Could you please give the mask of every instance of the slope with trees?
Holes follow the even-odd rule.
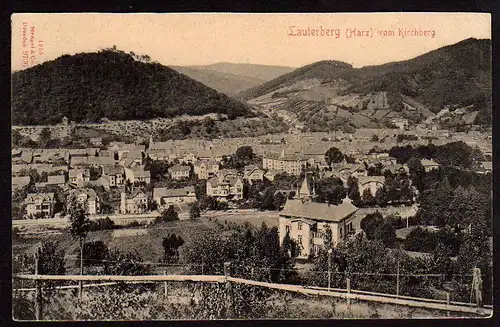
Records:
[[[13,125],[24,124],[50,124],[59,123],[64,116],[75,122],[96,122],[103,118],[118,120],[143,119],[159,117],[173,117],[184,114],[197,116],[212,113],[226,114],[231,118],[252,115],[248,106],[236,100],[230,98],[188,77],[158,63],[138,61],[130,54],[117,50],[108,49],[95,53],[81,53],[74,55],[64,55],[54,60],[20,71],[12,73],[12,121]]]

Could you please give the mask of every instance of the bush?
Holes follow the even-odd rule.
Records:
[[[86,242],[83,249],[84,255],[84,266],[94,266],[103,265],[103,262],[107,257],[109,253],[109,249],[103,241],[95,241],[91,242]],[[77,255],[78,263],[80,260],[80,252],[79,250]]]
[[[175,210],[173,206],[174,205],[170,205],[167,210],[164,210],[161,215],[162,216],[157,217],[154,222],[155,224],[158,223],[163,222],[174,221],[179,220],[178,214]]]
[[[92,219],[90,222],[90,231],[108,230],[117,228],[116,224],[108,217],[104,218],[101,218],[94,221]]]
[[[430,253],[436,248],[438,241],[435,234],[426,230],[420,227],[416,227],[407,236],[404,242],[404,249],[408,251],[425,252]]]

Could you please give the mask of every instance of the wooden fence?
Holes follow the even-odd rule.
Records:
[[[354,300],[413,307],[450,312],[460,312],[485,317],[492,315],[492,306],[486,306],[478,307],[470,303],[451,302],[448,296],[446,301],[440,300],[412,297],[356,290],[350,290],[349,278],[345,289],[313,287],[285,284],[280,284],[230,277],[229,267],[225,267],[225,275],[155,275],[133,276],[98,275],[17,275],[13,278],[33,280],[37,284],[36,288],[26,289],[20,289],[16,291],[35,291],[35,314],[37,321],[42,319],[41,289],[40,281],[79,281],[80,285],[54,287],[58,289],[79,288],[81,293],[83,287],[102,286],[114,285],[118,282],[133,283],[145,283],[164,282],[167,291],[167,282],[191,282],[214,283],[225,283],[228,297],[226,305],[229,313],[231,312],[233,302],[231,289],[233,284],[241,284],[309,295],[334,297],[346,300],[348,305]],[[107,283],[81,285],[84,282],[109,282]]]

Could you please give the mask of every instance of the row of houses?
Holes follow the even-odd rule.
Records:
[[[120,192],[120,205],[118,214],[139,214],[151,211],[152,203],[155,203],[158,210],[163,211],[171,205],[187,205],[196,201],[196,195],[194,187],[190,186],[177,189],[159,188],[153,188],[152,192],[147,192],[141,189],[136,189],[129,193],[125,192]],[[54,217],[57,200],[54,193],[50,192],[45,193],[39,192],[37,193],[28,193],[24,202],[26,206],[26,214],[27,218]],[[68,204],[74,201],[82,206],[88,215],[96,215],[101,213],[101,200],[97,193],[92,188],[80,188],[69,190],[65,194],[66,198],[65,200]]]

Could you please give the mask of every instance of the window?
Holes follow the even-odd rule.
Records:
[[[343,230],[341,226],[340,229],[340,238],[343,238]]]
[[[286,225],[285,228],[286,233],[289,233],[290,231],[290,226],[288,225]]]
[[[298,235],[298,244],[301,245],[302,245],[302,235]]]
[[[302,230],[302,222],[298,222],[298,230]]]

